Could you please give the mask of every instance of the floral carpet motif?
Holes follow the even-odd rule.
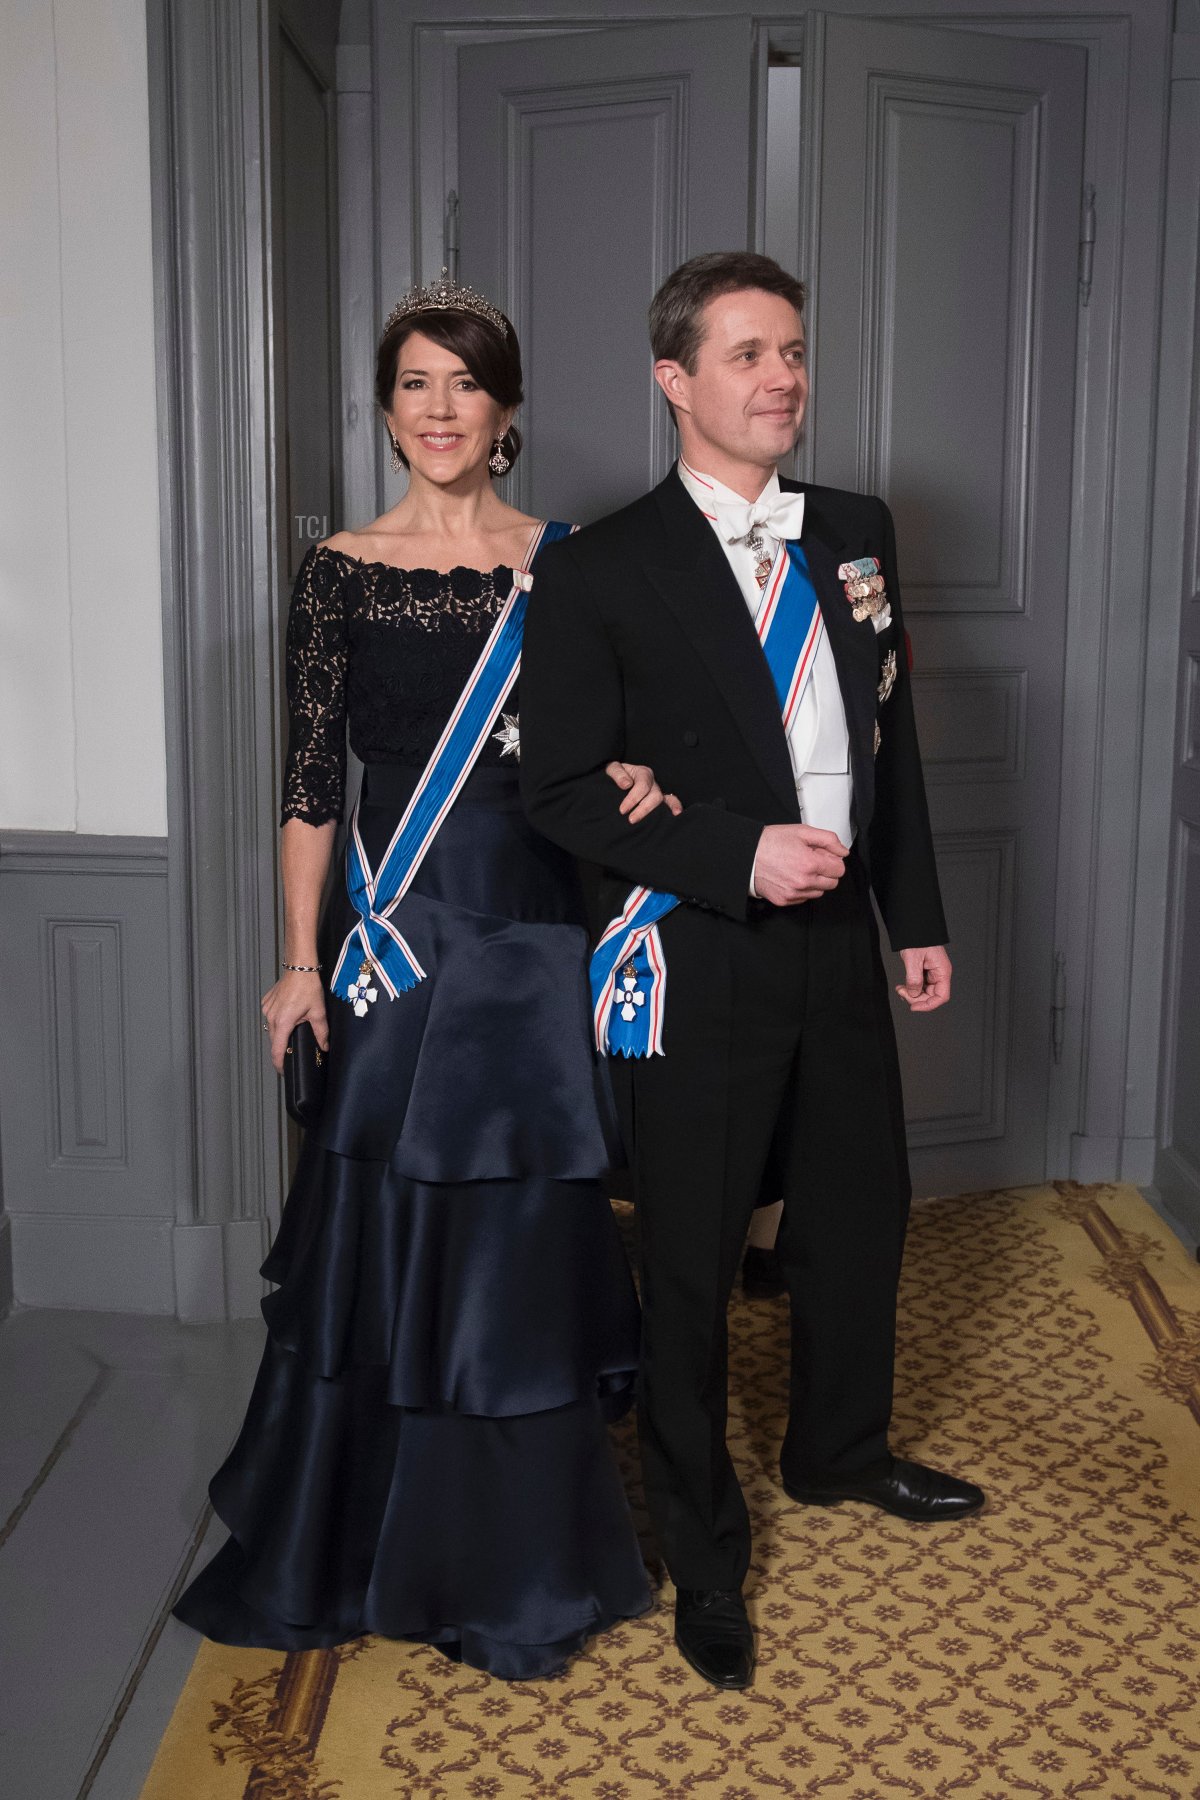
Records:
[[[723,1695],[703,1686],[673,1651],[669,1585],[652,1615],[607,1634],[557,1680],[514,1686],[462,1669],[428,1648],[373,1639],[337,1651],[288,1656],[203,1645],[141,1798],[148,1800],[625,1800],[758,1800],[767,1796],[828,1796],[833,1800],[1200,1799],[1200,1271],[1133,1188],[1063,1183],[920,1204],[914,1211],[903,1280],[894,1443],[906,1453],[979,1479],[990,1495],[986,1512],[949,1528],[913,1527],[859,1505],[802,1509],[784,1499],[775,1467],[786,1407],[786,1303],[734,1300],[731,1310],[731,1440],[756,1527],[749,1596],[759,1635],[758,1679],[746,1693]],[[636,1460],[631,1429],[619,1441],[631,1484]]]

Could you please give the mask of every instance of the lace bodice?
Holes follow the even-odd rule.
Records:
[[[351,746],[363,763],[389,762],[422,767],[431,753],[512,585],[511,569],[499,566],[489,574],[461,567],[446,574],[362,561],[326,547],[313,547],[298,572],[288,617],[286,659],[289,737],[283,784],[282,816],[316,824],[341,817],[345,798],[347,724]],[[503,758],[503,747],[489,737],[478,763],[497,765]],[[503,710],[515,714],[519,702],[514,688]]]

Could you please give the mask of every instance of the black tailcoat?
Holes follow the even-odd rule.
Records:
[[[857,839],[841,883],[816,901],[781,909],[750,899],[751,872],[762,827],[800,819],[778,699],[746,603],[716,535],[673,472],[654,492],[543,553],[527,617],[521,679],[522,794],[534,825],[587,863],[596,930],[614,916],[634,883],[668,890],[685,901],[660,926],[667,967],[663,1057],[610,1060],[633,1174],[643,1306],[640,1430],[647,1501],[676,1584],[702,1588],[740,1586],[750,1557],[748,1515],[726,1448],[725,1312],[750,1212],[761,1196],[785,1198],[779,1244],[793,1308],[791,1403],[781,1462],[789,1477],[866,1471],[888,1456],[895,1298],[909,1195],[901,1093],[886,982],[869,895],[873,888],[895,949],[946,941],[916,737],[890,515],[878,499],[809,485],[802,541],[835,660],[848,724]],[[635,826],[620,817],[604,765],[613,758],[646,763],[685,806],[677,819],[664,806]],[[879,559],[892,612],[885,631],[854,619],[837,567],[866,555]],[[897,661],[891,693],[879,697],[889,651]]]

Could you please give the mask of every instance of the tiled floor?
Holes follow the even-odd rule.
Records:
[[[169,1607],[192,1562],[223,1535],[207,1516],[206,1483],[235,1433],[258,1359],[262,1334],[259,1324],[196,1327],[164,1319],[66,1312],[18,1311],[0,1325],[0,1791],[7,1800],[135,1800],[197,1647],[196,1637],[169,1617]]]

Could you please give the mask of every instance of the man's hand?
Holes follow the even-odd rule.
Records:
[[[673,794],[664,794],[656,780],[652,769],[648,766],[611,760],[606,766],[606,774],[625,794],[618,811],[635,824],[651,814],[664,803],[675,817],[683,811],[681,801]]]
[[[753,875],[754,889],[758,896],[777,906],[789,906],[818,898],[835,887],[843,875],[849,850],[832,831],[807,826],[787,824],[764,827],[758,844]]]
[[[911,1012],[931,1012],[950,1000],[952,971],[950,959],[944,947],[931,947],[903,949],[899,952],[905,967],[905,982],[896,986],[896,992],[908,1005]]]

